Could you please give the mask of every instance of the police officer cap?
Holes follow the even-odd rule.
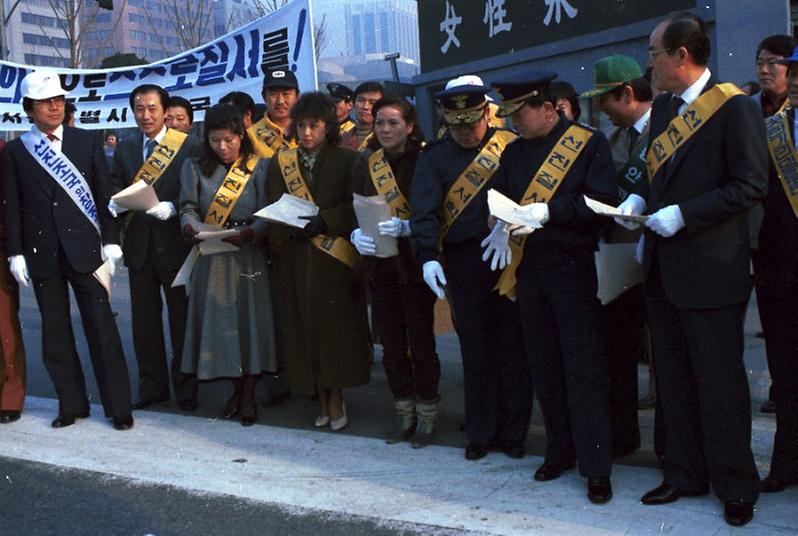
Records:
[[[787,65],[789,66],[794,63],[798,62],[798,48],[795,48],[793,52],[792,56],[783,58],[778,60],[775,60],[774,63],[783,65]]]
[[[288,69],[268,70],[264,75],[264,79],[262,89],[282,88],[299,90],[298,82],[294,73]]]
[[[558,73],[551,71],[527,71],[494,81],[490,84],[502,98],[496,117],[506,117],[511,115],[521,108],[529,98],[538,96],[542,92],[548,89],[552,80],[558,77]]]
[[[442,107],[445,122],[450,125],[474,123],[482,117],[487,104],[486,95],[491,91],[490,87],[483,85],[478,77],[474,76],[470,78],[462,77],[449,82],[446,89],[436,94],[434,98]],[[476,84],[477,80],[481,84]]]
[[[353,101],[355,96],[354,91],[347,87],[341,84],[335,83],[328,83],[326,86],[327,90],[333,101],[344,101],[349,102]]]

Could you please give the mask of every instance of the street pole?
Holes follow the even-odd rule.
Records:
[[[7,35],[6,28],[13,13],[19,4],[21,0],[15,0],[7,16],[5,13],[5,0],[0,0],[0,60],[6,60],[8,51],[7,46]]]
[[[394,53],[384,55],[384,60],[390,62],[391,69],[394,82],[400,82],[399,77],[397,64],[396,60],[400,57],[399,51]]]

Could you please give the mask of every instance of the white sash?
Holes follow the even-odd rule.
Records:
[[[97,208],[91,190],[82,174],[68,158],[61,152],[56,150],[44,134],[28,131],[20,137],[23,144],[34,159],[55,181],[61,187],[94,227],[101,240],[101,235]],[[109,262],[103,258],[103,263],[93,274],[106,290],[109,297],[111,292]]]
[[[46,136],[40,133],[36,134],[31,130],[21,136],[22,143],[31,155],[65,192],[95,228],[99,236],[100,230],[97,208],[91,190],[82,174],[68,158],[61,152],[56,150],[50,143]]]

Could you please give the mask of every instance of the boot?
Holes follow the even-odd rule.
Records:
[[[412,444],[413,448],[423,448],[430,444],[432,440],[434,432],[434,427],[439,411],[439,407],[440,395],[434,399],[428,401],[420,400],[416,403],[416,411],[418,419],[418,423]]]
[[[241,416],[241,425],[247,427],[252,426],[257,420],[257,405],[255,401],[255,388],[258,378],[256,375],[245,375],[242,379],[241,400],[240,398],[239,412]]]
[[[393,444],[407,440],[414,432],[416,428],[416,401],[414,397],[412,398],[395,399],[394,404],[397,416],[396,422],[394,426],[390,431],[386,439],[386,444]]]
[[[242,382],[240,378],[234,378],[232,381],[234,389],[232,396],[228,400],[224,408],[222,415],[223,419],[231,419],[238,415],[242,389]]]

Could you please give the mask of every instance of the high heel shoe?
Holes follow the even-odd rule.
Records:
[[[256,406],[252,406],[251,413],[246,412],[242,410],[241,413],[241,422],[242,426],[247,427],[251,426],[257,422],[257,410]]]
[[[227,402],[224,408],[222,415],[223,418],[229,420],[234,418],[239,412],[239,406],[240,396],[238,392],[234,392],[234,393]]]
[[[340,430],[347,426],[348,422],[348,418],[347,417],[345,404],[344,403],[343,408],[343,413],[341,417],[337,419],[330,419],[330,422],[329,422],[331,430],[336,431]]]
[[[330,423],[330,417],[328,416],[317,416],[314,422],[314,427],[318,428],[322,428],[328,426]]]

